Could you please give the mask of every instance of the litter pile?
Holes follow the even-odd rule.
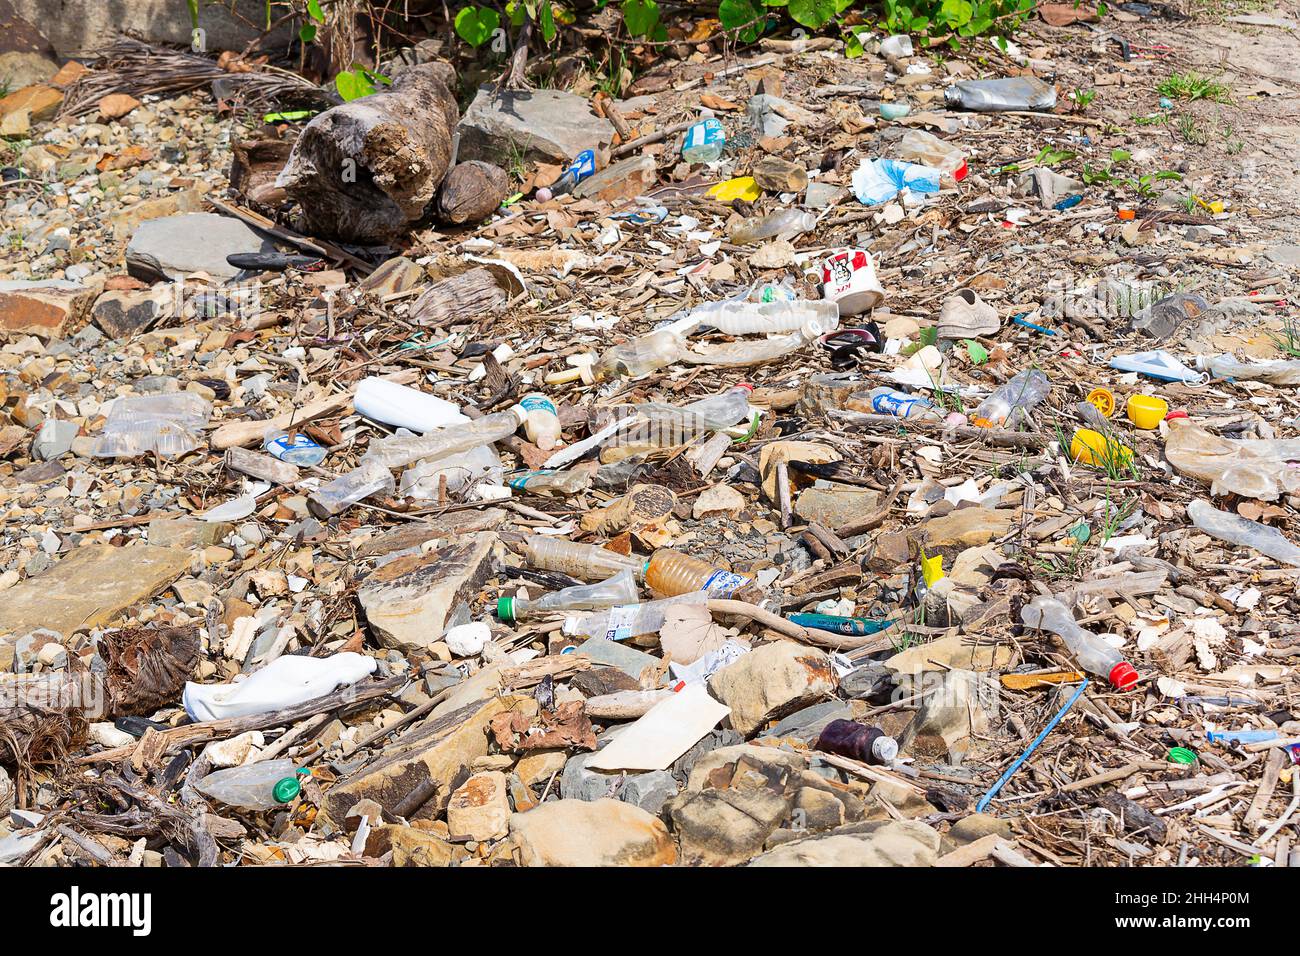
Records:
[[[97,61],[71,62],[2,98],[6,249],[0,287],[0,864],[158,866],[364,862],[397,865],[1291,865],[1300,792],[1297,691],[1300,470],[1300,338],[1289,296],[1300,260],[1282,156],[1263,143],[1187,147],[1154,92],[1198,30],[1146,13],[1023,30],[1013,45],[935,60],[905,37],[868,37],[860,59],[832,43],[765,40],[738,61],[698,55],[640,79],[624,100],[553,90],[456,90],[456,71],[416,48],[378,93],[341,103],[295,75],[175,54],[176,85],[147,85],[154,48],[122,41]]]

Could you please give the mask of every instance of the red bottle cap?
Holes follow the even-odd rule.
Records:
[[[961,166],[956,170],[952,174],[954,181],[960,182],[965,179],[968,174],[968,167],[967,163],[964,159]]]
[[[754,387],[751,383],[742,382],[737,384],[735,387],[739,388],[743,388],[747,390],[751,393],[754,391]]]
[[[1108,678],[1114,688],[1121,691],[1126,691],[1132,688],[1138,681],[1138,672],[1127,662],[1122,661],[1114,666],[1109,673]]]
[[[1164,419],[1166,422],[1181,418],[1190,419],[1190,414],[1185,410],[1179,409],[1168,412]]]

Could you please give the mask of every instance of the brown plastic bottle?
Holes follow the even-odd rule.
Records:
[[[646,568],[646,583],[652,592],[662,597],[670,597],[697,591],[707,591],[711,597],[753,601],[761,596],[751,577],[716,568],[709,563],[672,549],[659,549],[653,554]]]
[[[848,757],[870,764],[889,764],[898,754],[898,743],[878,727],[870,727],[850,720],[836,719],[825,726],[815,745],[815,749]]]

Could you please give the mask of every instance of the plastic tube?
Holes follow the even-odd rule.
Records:
[[[357,412],[365,417],[397,427],[402,427],[422,433],[449,425],[468,422],[469,418],[462,414],[455,404],[416,389],[372,376],[362,381],[357,388],[354,398],[354,406]]]

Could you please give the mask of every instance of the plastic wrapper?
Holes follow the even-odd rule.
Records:
[[[175,458],[194,450],[202,444],[201,431],[211,415],[211,403],[190,391],[159,395],[127,396],[115,400],[102,433],[92,447],[91,455],[100,458],[132,458],[153,452],[164,458]]]
[[[1165,447],[1165,457],[1178,472],[1208,483],[1212,495],[1236,494],[1244,497],[1267,501],[1275,500],[1283,494],[1300,494],[1300,468],[1291,467],[1290,462],[1300,460],[1300,439],[1270,440],[1229,440],[1213,434],[1186,418],[1177,418],[1168,422],[1169,432]]]

